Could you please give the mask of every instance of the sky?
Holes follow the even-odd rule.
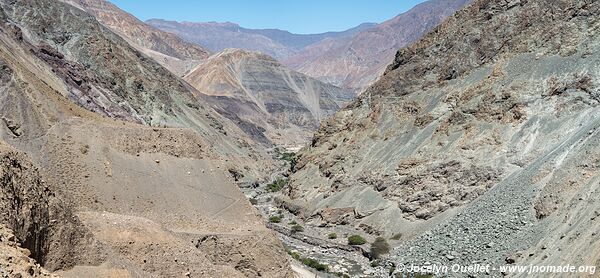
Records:
[[[417,4],[426,0],[109,0],[114,4],[144,21],[153,18],[181,21],[202,22],[216,21],[237,23],[243,27],[255,29],[276,28],[300,34],[309,34],[345,30],[366,22],[380,23],[410,9]]]

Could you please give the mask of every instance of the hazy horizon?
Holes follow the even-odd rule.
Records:
[[[143,21],[150,19],[158,19],[194,22],[229,22],[238,24],[243,27],[254,29],[279,29],[298,34],[313,34],[334,31],[343,31],[357,26],[363,23],[380,23],[406,11],[425,0],[410,0],[398,2],[394,0],[356,1],[331,0],[327,1],[309,0],[300,1],[260,0],[250,1],[246,0],[200,1],[193,2],[182,0],[163,1],[155,0],[142,2],[133,0],[109,0],[113,3]]]

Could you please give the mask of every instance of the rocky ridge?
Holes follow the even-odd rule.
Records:
[[[55,194],[55,189],[42,179],[38,171],[31,161],[23,154],[8,146],[0,140],[0,197],[0,204],[5,210],[0,211],[0,235],[0,242],[3,249],[14,249],[10,253],[2,253],[6,264],[1,266],[5,272],[10,272],[14,266],[24,266],[25,271],[21,270],[30,276],[47,275],[47,271],[40,268],[39,264],[43,264],[47,269],[52,270],[71,267],[79,263],[96,263],[104,257],[103,248],[82,225],[78,218],[74,215],[70,204]],[[16,276],[15,272],[5,274]],[[12,252],[18,256],[11,256]]]
[[[593,240],[598,223],[594,214],[600,204],[593,194],[598,186],[598,172],[594,170],[598,121],[598,82],[599,6],[595,1],[507,1],[479,0],[450,18],[413,45],[400,50],[382,78],[320,128],[309,147],[301,151],[287,191],[287,206],[301,207],[303,218],[318,220],[324,210],[351,208],[355,214],[346,224],[366,234],[402,235],[402,242],[398,244],[391,257],[399,266],[412,264],[489,263],[496,266],[508,263],[527,264],[532,263],[590,265],[598,265],[597,243]],[[499,271],[487,274],[499,278]]]

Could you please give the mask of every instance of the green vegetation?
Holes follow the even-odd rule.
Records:
[[[362,245],[366,243],[367,242],[362,236],[358,235],[353,235],[348,237],[348,244],[351,245]]]
[[[287,152],[283,153],[281,153],[279,158],[282,160],[284,160],[290,162],[294,161],[296,157],[295,153]]]
[[[397,233],[395,234],[389,239],[394,240],[400,240],[402,238],[402,234],[401,233]]]
[[[283,217],[282,215],[274,215],[269,218],[269,222],[274,223],[280,223]]]
[[[389,253],[390,249],[390,247],[388,243],[385,238],[381,237],[377,237],[373,243],[371,244],[370,251],[371,256],[375,259],[379,259],[383,254],[385,254]]]
[[[350,278],[350,276],[346,274],[337,272],[329,272],[328,266],[317,261],[317,260],[304,257],[303,257],[297,252],[290,251],[290,250],[286,248],[287,253],[294,259],[309,267],[313,268],[318,271],[329,273],[338,277],[346,278]]]
[[[277,180],[267,185],[267,190],[271,192],[277,192],[287,185],[288,181],[287,179],[282,178],[278,178]]]
[[[288,254],[293,258],[297,260],[300,260],[301,257],[299,253],[295,252],[294,252],[287,250]]]
[[[315,269],[318,271],[327,272],[328,270],[328,266],[321,263],[314,259],[303,257],[302,257],[296,252],[294,252],[288,251],[288,254],[293,258],[299,261],[303,264],[307,266]]]
[[[288,225],[295,225],[298,223],[294,220],[293,220],[289,222]]]
[[[314,259],[308,258],[300,258],[300,262],[307,266],[315,269],[319,271],[328,271],[328,266],[320,263]]]
[[[277,155],[277,158],[281,160],[286,161],[290,163],[290,170],[294,170],[297,160],[296,154],[292,152],[282,152],[280,149],[276,148],[275,151]]]
[[[304,229],[301,225],[297,225],[297,224],[291,227],[291,231],[294,233],[303,232],[304,230]]]
[[[336,239],[337,238],[337,234],[335,233],[329,233],[328,236],[329,239]]]

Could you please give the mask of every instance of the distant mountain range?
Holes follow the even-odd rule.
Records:
[[[237,48],[261,52],[279,59],[284,59],[293,55],[309,45],[319,42],[325,39],[350,37],[361,31],[377,25],[373,23],[365,23],[345,31],[339,32],[329,32],[318,34],[294,34],[287,31],[276,29],[251,29],[242,27],[234,23],[230,23],[206,22],[202,23],[169,21],[158,19],[149,19],[146,23],[157,28],[177,35],[189,42],[195,43],[206,47],[214,52],[218,52],[228,48]]]
[[[386,66],[392,61],[397,50],[415,41],[457,10],[466,5],[471,0],[432,0],[421,4],[408,11],[380,24],[365,23],[345,31],[304,35],[276,29],[248,29],[233,23],[221,23],[211,22],[201,23],[168,21],[154,18],[145,22],[163,31],[176,34],[186,41],[198,44],[217,52],[227,48],[237,48],[260,52],[274,57],[290,68],[334,85],[359,92],[376,80],[383,72]]]
[[[383,72],[387,65],[391,63],[397,50],[416,41],[424,34],[432,29],[453,13],[467,4],[472,0],[431,0],[418,5],[410,10],[382,23],[360,31],[351,36],[332,38],[328,38],[306,47],[299,52],[281,61],[293,69],[337,86],[353,89],[360,92],[377,79]]]

